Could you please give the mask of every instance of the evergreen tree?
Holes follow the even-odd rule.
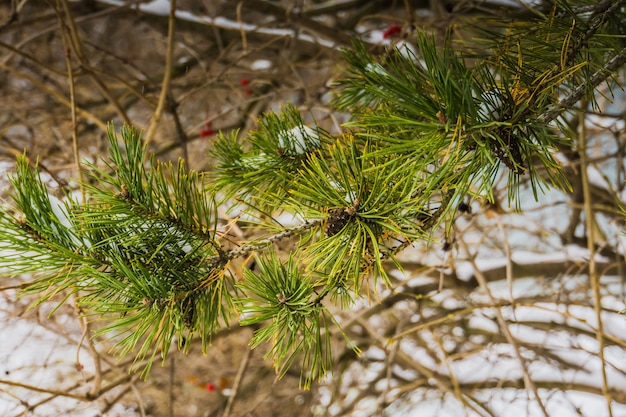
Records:
[[[567,114],[578,111],[579,102],[595,106],[596,87],[605,82],[620,89],[616,74],[626,61],[624,1],[558,1],[545,10],[533,9],[529,17],[513,20],[475,21],[465,29],[474,32],[472,45],[458,41],[451,32],[440,38],[428,33],[416,33],[417,51],[401,46],[375,55],[360,41],[344,51],[345,70],[336,85],[336,109],[352,114],[344,134],[332,135],[317,126],[308,126],[296,108],[287,104],[280,113],[263,114],[256,129],[239,141],[235,133],[221,135],[210,155],[215,167],[206,173],[189,170],[181,159],[177,165],[160,162],[150,155],[137,129],[124,125],[119,134],[109,125],[110,150],[104,169],[95,164],[86,167],[82,183],[85,199],[68,194],[59,201],[43,185],[36,165],[25,155],[18,158],[12,179],[14,208],[2,208],[0,223],[1,266],[19,274],[36,274],[25,292],[38,294],[40,302],[57,298],[61,303],[73,295],[88,319],[104,323],[94,337],[113,339],[120,355],[132,354],[146,375],[157,355],[164,359],[172,345],[185,351],[196,337],[206,350],[215,331],[238,317],[241,325],[257,326],[251,346],[270,343],[269,355],[281,376],[297,361],[301,362],[301,384],[306,387],[332,369],[331,331],[340,328],[327,306],[334,302],[349,310],[357,298],[372,294],[380,283],[387,284],[389,264],[401,267],[395,256],[417,240],[429,240],[438,228],[449,231],[460,208],[472,200],[493,201],[493,186],[503,171],[508,174],[509,204],[519,204],[520,187],[530,184],[536,199],[546,187],[570,187],[554,153],[570,144]],[[255,231],[253,239],[233,242],[216,215],[220,205],[240,212],[240,221]],[[243,264],[243,275],[233,273],[235,265]]]

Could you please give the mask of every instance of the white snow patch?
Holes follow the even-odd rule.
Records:
[[[607,182],[605,176],[595,167],[590,164],[587,168],[587,176],[589,183],[598,187],[602,189],[609,190],[610,192],[610,188]]]
[[[283,226],[288,228],[297,226],[303,224],[305,220],[302,216],[295,214],[285,212],[287,213],[282,213],[275,217],[275,220]]]
[[[243,168],[250,170],[256,170],[260,169],[267,164],[268,159],[266,154],[262,153],[258,155],[252,155],[242,156],[239,162],[240,162]]]
[[[488,259],[475,259],[475,265],[479,271],[484,271],[501,268],[507,265],[507,260],[503,258],[490,258]],[[467,281],[471,279],[474,275],[475,271],[474,267],[471,262],[467,261],[462,261],[455,264],[455,268],[457,277],[462,280]]]
[[[478,111],[478,119],[483,122],[498,120],[500,116],[500,110],[504,103],[501,92],[497,89],[494,89],[483,92],[480,97],[480,105]]]
[[[591,114],[586,116],[586,120],[590,123],[598,127],[603,128],[610,129],[616,131],[620,131],[624,130],[626,124],[623,119],[619,118],[617,119],[613,117],[608,117],[601,115],[595,114]]]
[[[306,33],[289,29],[277,29],[264,27],[260,25],[235,21],[221,16],[214,17],[206,16],[200,16],[188,11],[176,10],[175,14],[177,18],[181,20],[209,25],[224,29],[249,32],[253,32],[280,37],[280,36],[299,39],[308,42],[317,44],[334,49],[338,46],[335,42]],[[155,0],[148,3],[140,3],[133,7],[143,12],[161,16],[165,16],[169,14],[170,4],[169,0]],[[98,0],[102,3],[118,6],[126,6],[125,0]]]
[[[404,40],[399,40],[394,46],[398,51],[401,56],[410,60],[415,61],[418,59],[418,53],[417,49],[413,44],[408,42]],[[424,64],[423,67],[427,67]]]
[[[379,75],[388,75],[387,71],[384,68],[380,63],[373,62],[366,64],[365,70],[368,72],[373,72]]]
[[[283,131],[278,134],[278,139],[279,147],[286,153],[292,155],[301,155],[315,149],[319,148],[321,144],[319,132],[307,126],[297,126],[287,131]]]
[[[425,286],[433,283],[437,281],[433,278],[421,276],[417,276],[408,280],[407,285],[409,288],[413,288],[423,286]]]
[[[266,59],[256,59],[251,65],[251,69],[255,71],[260,71],[269,70],[272,66],[273,65],[271,61]]]

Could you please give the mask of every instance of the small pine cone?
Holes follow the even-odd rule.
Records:
[[[326,224],[325,232],[328,237],[332,236],[340,232],[343,228],[348,222],[351,216],[345,209],[341,208],[337,208],[329,210],[329,215]]]
[[[509,152],[507,152],[503,149],[494,140],[491,144],[492,149],[500,161],[505,164],[505,166],[518,175],[523,175],[526,170],[525,162],[522,155],[520,145],[518,139],[509,131],[500,130],[500,137],[507,137],[507,147]]]

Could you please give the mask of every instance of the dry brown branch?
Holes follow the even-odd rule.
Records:
[[[592,208],[592,202],[588,174],[588,166],[586,156],[587,151],[586,147],[587,135],[585,116],[584,113],[580,113],[580,117],[579,152],[581,156],[581,175],[582,189],[584,200],[585,224],[586,228],[587,246],[589,253],[589,271],[590,283],[592,288],[597,324],[596,338],[598,342],[598,355],[601,363],[602,385],[602,391],[605,398],[609,417],[613,417],[613,410],[611,404],[612,400],[609,391],[609,386],[607,377],[605,355],[605,348],[602,312],[602,301],[600,283],[600,277],[598,274],[596,262],[596,242],[595,238],[597,235],[595,217],[595,213]]]
[[[168,19],[168,23],[167,44],[165,57],[164,74],[158,102],[150,123],[145,135],[145,143],[147,147],[153,140],[161,118],[166,106],[168,97],[170,93],[170,83],[172,75],[174,45],[175,41],[176,4],[176,0],[170,0],[170,9]]]

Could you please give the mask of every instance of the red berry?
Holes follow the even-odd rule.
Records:
[[[240,85],[243,87],[245,87],[249,85],[249,80],[246,78],[241,78],[240,81]]]
[[[246,88],[245,93],[246,95],[250,95],[252,94],[252,90],[250,88]]]
[[[214,392],[215,390],[215,385],[212,383],[207,383],[205,386],[205,390],[209,392]]]
[[[401,33],[402,31],[401,27],[396,24],[397,23],[392,23],[383,33],[383,37],[386,39],[394,35]]]
[[[206,129],[202,129],[199,133],[200,137],[206,137],[214,135],[214,133],[213,129],[209,128],[204,128]]]

